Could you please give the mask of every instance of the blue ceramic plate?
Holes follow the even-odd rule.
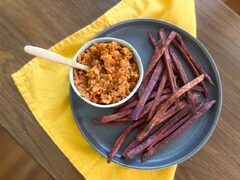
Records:
[[[211,135],[218,121],[222,104],[222,91],[220,78],[215,64],[212,58],[206,49],[198,40],[182,29],[172,24],[158,20],[148,19],[133,19],[116,24],[99,33],[95,38],[104,37],[106,36],[119,38],[125,40],[135,47],[142,59],[144,67],[145,69],[147,67],[152,51],[152,47],[149,42],[147,32],[150,32],[154,34],[157,39],[158,28],[164,28],[167,34],[174,30],[180,34],[189,49],[200,65],[212,78],[216,84],[215,87],[206,83],[209,93],[209,97],[203,99],[207,101],[215,99],[217,102],[214,107],[198,120],[194,123],[180,136],[166,146],[159,150],[158,153],[153,156],[148,160],[144,162],[140,162],[140,155],[131,160],[125,160],[121,159],[121,154],[123,150],[135,136],[129,136],[113,160],[116,163],[130,168],[143,169],[155,169],[167,167],[176,164],[180,163],[189,158],[199,151],[207,141]],[[92,119],[97,119],[101,117],[112,113],[114,109],[104,109],[93,107],[81,100],[70,87],[70,101],[73,115],[74,115],[76,122],[83,135],[96,151],[106,157],[114,143],[115,140],[126,126],[127,125],[107,126],[97,125],[91,122]],[[190,77],[193,77],[189,69],[183,61],[182,61],[188,72]]]

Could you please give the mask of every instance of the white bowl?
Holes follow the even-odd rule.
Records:
[[[73,61],[77,61],[77,58],[80,53],[83,52],[90,47],[93,43],[106,42],[116,41],[117,42],[123,46],[130,48],[133,53],[133,58],[136,63],[138,67],[139,73],[139,78],[134,88],[130,93],[130,94],[123,99],[115,103],[111,104],[99,104],[92,102],[89,100],[81,96],[80,92],[77,89],[74,83],[73,76],[73,68],[70,69],[70,83],[75,93],[83,100],[89,104],[96,107],[103,108],[109,108],[118,106],[122,104],[128,100],[132,97],[139,87],[143,79],[144,70],[143,67],[141,59],[134,47],[127,42],[123,40],[116,38],[109,37],[106,37],[102,38],[97,38],[92,40],[88,42],[79,49],[75,55],[73,59]]]

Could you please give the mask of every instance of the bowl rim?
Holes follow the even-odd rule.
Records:
[[[103,37],[101,38],[96,38],[89,41],[82,46],[75,54],[73,58],[73,61],[77,62],[77,58],[80,53],[85,51],[88,48],[94,43],[104,42],[108,42],[115,41],[126,47],[130,48],[133,53],[134,57],[133,58],[136,63],[138,67],[139,73],[139,77],[137,82],[134,88],[130,93],[130,94],[123,99],[115,103],[111,104],[98,104],[91,101],[81,96],[80,92],[77,89],[74,83],[73,76],[73,69],[71,66],[70,71],[69,77],[70,79],[70,84],[76,94],[83,100],[87,103],[95,107],[104,108],[109,108],[116,107],[124,103],[130,99],[136,92],[140,86],[142,82],[144,74],[144,70],[141,58],[135,48],[129,43],[124,40],[118,38],[110,37]]]

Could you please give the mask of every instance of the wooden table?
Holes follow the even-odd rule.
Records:
[[[22,147],[38,161],[54,178],[61,179],[78,179],[82,177],[54,144],[35,120],[16,88],[10,76],[10,74],[16,71],[24,65],[32,57],[27,55],[23,51],[24,44],[36,44],[42,47],[47,48],[93,21],[107,10],[117,3],[118,0],[95,1],[75,0],[62,0],[57,2],[49,0],[38,1],[34,0],[0,0],[0,58],[1,67],[0,76],[1,81],[0,88],[0,122]],[[238,16],[222,3],[216,0],[196,0],[197,24],[197,35],[200,40],[208,49],[214,58],[220,72],[223,88],[224,101],[220,121],[213,135],[209,141],[200,152],[190,159],[178,166],[176,175],[176,179],[236,179],[240,177],[240,135],[239,131],[240,123],[240,31],[240,17]]]

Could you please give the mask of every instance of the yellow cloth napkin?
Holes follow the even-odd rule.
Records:
[[[105,159],[90,146],[81,134],[74,120],[70,109],[69,98],[69,68],[65,66],[42,60],[39,58],[34,58],[17,72],[12,75],[16,85],[36,119],[49,136],[83,176],[87,179],[112,179],[116,180],[121,179],[127,180],[128,179],[158,179],[169,180],[173,179],[176,168],[175,166],[159,170],[137,170],[123,167],[114,163],[107,164]],[[89,40],[97,33],[109,26],[118,22],[133,18],[138,18],[142,17],[159,19],[171,22],[185,29],[195,36],[196,30],[194,0],[141,0],[137,1],[131,0],[123,0],[108,11],[94,22],[63,40],[55,45],[50,49],[63,55],[71,58],[80,47]]]

